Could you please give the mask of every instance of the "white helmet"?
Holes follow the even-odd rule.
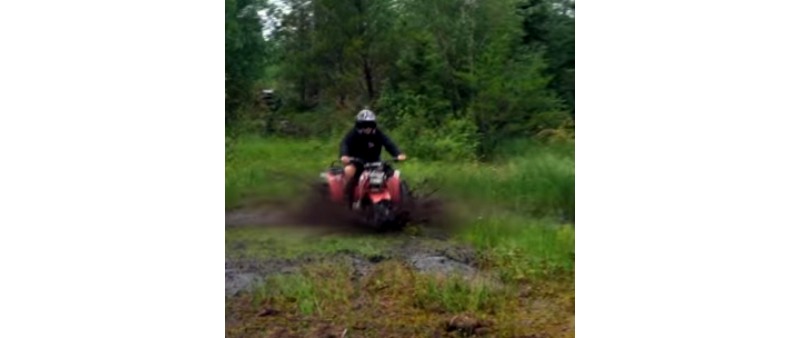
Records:
[[[363,109],[357,114],[356,119],[357,122],[365,122],[370,121],[375,122],[376,120],[376,116],[372,111],[367,109]]]
[[[367,109],[363,109],[358,113],[356,117],[355,128],[359,129],[359,130],[367,128],[377,129],[376,115],[372,111]]]

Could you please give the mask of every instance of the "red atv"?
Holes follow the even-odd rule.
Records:
[[[352,211],[358,213],[363,221],[371,226],[381,229],[393,229],[402,228],[408,221],[409,209],[412,199],[406,184],[400,177],[400,171],[392,168],[385,162],[366,162],[357,158],[351,158],[351,162],[363,164],[364,169],[357,182],[353,196],[354,203],[350,207]],[[344,192],[344,168],[332,164],[329,169],[321,174],[328,198],[332,201],[347,207],[348,202]]]

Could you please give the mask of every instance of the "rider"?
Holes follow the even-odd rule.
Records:
[[[385,147],[389,153],[399,161],[405,160],[406,156],[401,151],[387,135],[377,128],[376,116],[371,110],[365,109],[357,113],[355,126],[344,138],[341,143],[340,149],[341,161],[345,166],[344,170],[345,182],[345,194],[348,198],[348,201],[352,203],[354,189],[357,178],[363,170],[363,163],[351,161],[351,158],[357,158],[365,162],[375,162],[380,161],[381,148]]]

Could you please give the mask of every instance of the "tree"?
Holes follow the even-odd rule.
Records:
[[[253,86],[262,75],[266,55],[265,50],[265,44],[262,34],[262,24],[257,12],[267,4],[256,0],[226,0],[226,27],[225,69],[226,79],[225,85],[226,91],[226,124],[237,120],[240,109],[253,100]]]
[[[553,80],[549,87],[557,92],[567,103],[570,109],[574,115],[574,96],[575,48],[574,37],[575,29],[574,10],[574,0],[526,0],[518,6],[520,14],[524,17],[523,24],[524,35],[523,44],[537,50],[542,50],[549,65],[546,70],[547,74],[552,76]]]
[[[312,109],[325,102],[336,102],[339,108],[352,108],[358,105],[372,104],[379,96],[388,68],[396,58],[393,43],[396,37],[393,33],[395,15],[391,0],[290,0],[286,2],[291,9],[281,20],[281,25],[274,35],[284,47],[284,63],[282,78],[293,91],[299,109]]]
[[[440,139],[433,144],[447,144],[448,149],[455,149],[463,143],[486,154],[504,139],[529,136],[571,120],[569,112],[574,109],[574,2],[568,0],[283,0],[290,10],[273,18],[278,24],[267,41],[278,57],[271,57],[270,73],[278,75],[279,92],[289,94],[285,111],[326,121],[341,115],[349,115],[364,105],[375,107],[385,125],[404,130],[412,140],[416,134]],[[455,128],[457,134],[446,134]],[[480,147],[472,147],[477,139]]]

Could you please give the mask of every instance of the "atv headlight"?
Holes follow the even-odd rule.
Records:
[[[368,177],[369,181],[370,187],[375,188],[379,188],[383,185],[384,181],[384,173],[382,172],[371,172]]]

